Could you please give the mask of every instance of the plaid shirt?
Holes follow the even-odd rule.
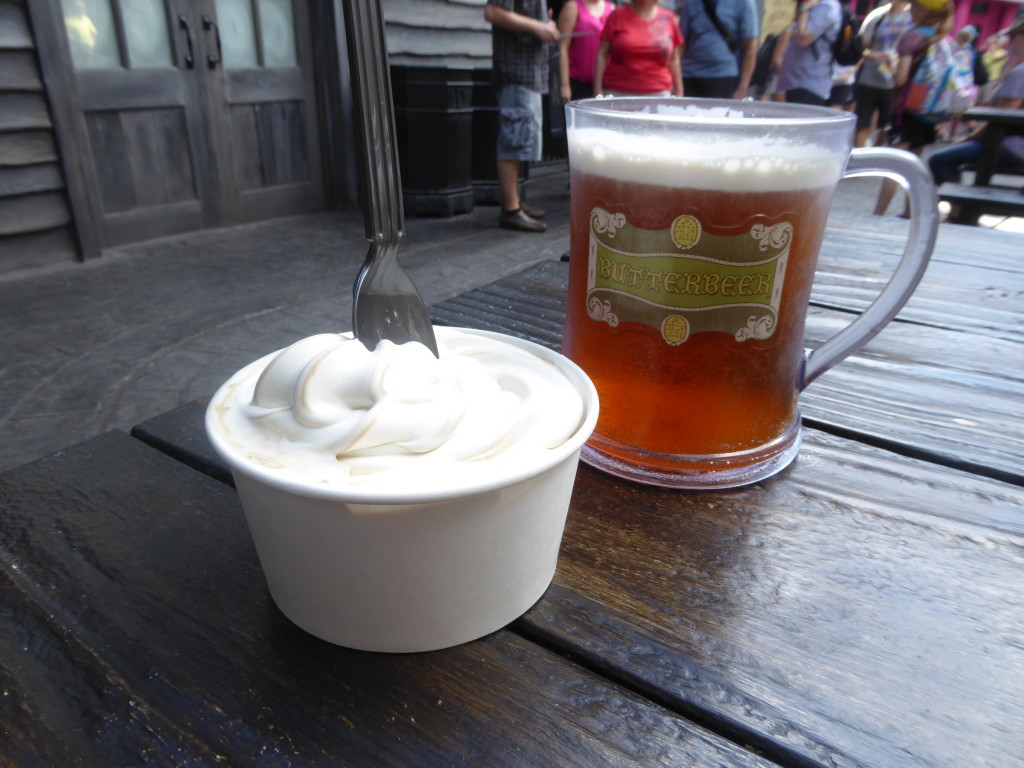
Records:
[[[549,91],[549,46],[530,32],[514,32],[492,24],[492,44],[493,48],[492,83],[497,87],[509,85],[521,85],[543,94]],[[546,0],[488,0],[488,4],[540,20],[547,20]]]

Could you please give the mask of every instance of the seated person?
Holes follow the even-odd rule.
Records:
[[[1011,54],[1018,63],[1005,77],[992,96],[991,105],[999,108],[1020,109],[1024,101],[1024,16],[1020,16],[1008,30]],[[976,164],[980,156],[982,145],[980,138],[986,126],[982,125],[974,131],[962,142],[940,151],[931,156],[928,163],[937,186],[948,181],[959,181],[961,166]],[[997,167],[1009,170],[1024,170],[1024,129],[1010,127],[1000,149]]]

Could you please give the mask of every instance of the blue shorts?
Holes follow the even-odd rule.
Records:
[[[497,160],[540,161],[542,157],[542,94],[523,86],[509,85],[500,88],[498,92],[499,118],[497,153]]]

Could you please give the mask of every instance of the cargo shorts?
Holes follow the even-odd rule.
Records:
[[[498,124],[497,159],[536,162],[542,159],[542,94],[524,86],[508,85],[500,88],[498,92],[499,119]]]

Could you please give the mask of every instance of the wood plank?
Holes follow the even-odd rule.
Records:
[[[1019,761],[1024,743],[1008,723],[1024,721],[1024,646],[1020,645],[1024,599],[1016,586],[1024,575],[1023,490],[897,457],[837,438],[811,433],[795,466],[782,476],[747,489],[708,494],[648,490],[583,469],[578,479],[556,579],[565,592],[550,594],[522,620],[557,648],[571,649],[599,669],[692,707],[694,719],[725,720],[776,738],[805,759],[836,766],[1010,766]]]
[[[862,440],[958,468],[1024,486],[1024,362],[1020,345],[995,337],[980,336],[894,321],[860,351],[828,371],[801,395],[801,410],[807,422],[838,434],[857,434]],[[811,348],[842,329],[853,318],[849,314],[812,309],[805,332]]]
[[[226,99],[231,105],[300,100],[305,96],[302,70],[298,68],[247,70],[230,70],[226,73],[224,85]]]
[[[43,88],[38,66],[35,56],[35,52],[31,50],[0,50],[0,91],[42,92]]]
[[[997,108],[989,106],[967,111],[971,114],[964,116],[965,121],[985,121],[987,124],[981,138],[981,151],[976,164],[974,185],[990,185],[999,163],[1000,148],[1008,131],[1024,127],[1024,116],[1016,109]]]
[[[70,204],[74,214],[74,230],[83,256],[87,258],[99,257],[102,244],[99,224],[101,217],[99,200],[91,181],[93,171],[88,156],[89,148],[87,127],[79,109],[76,80],[68,49],[61,8],[55,3],[31,3],[26,6],[38,50],[39,61],[46,83],[46,90],[57,141],[61,147],[62,167],[67,184]]]
[[[483,17],[483,2],[447,2],[443,0],[387,0],[383,4],[387,45],[391,64],[400,64],[472,68],[489,68],[491,63],[491,37],[490,26]]]
[[[75,261],[79,259],[77,243],[73,230],[68,226],[52,230],[5,237],[0,240],[0,273],[57,263]]]
[[[0,93],[0,131],[47,129],[53,128],[44,95],[40,93]]]
[[[0,167],[0,197],[7,197],[42,192],[48,192],[64,189],[64,182],[60,167],[56,162],[15,167]]]
[[[972,209],[993,215],[1016,216],[1024,215],[1024,189],[1020,185],[1009,187],[992,185],[984,186],[976,186],[946,182],[939,188],[939,196],[941,200],[965,206],[969,205]]]
[[[125,140],[122,150],[132,170],[131,178],[135,193],[135,207],[161,206],[170,203],[179,203],[196,199],[184,112],[179,108],[123,111],[119,116]]]
[[[546,261],[495,283],[453,298],[430,308],[431,321],[443,325],[484,329],[506,333],[525,338],[553,349],[560,348],[564,321],[568,267],[562,262]]]
[[[130,434],[178,461],[228,485],[234,485],[230,471],[213,449],[205,433],[204,419],[208,397],[184,405],[160,415],[132,428]]]
[[[34,131],[20,131],[8,133],[0,133],[0,167],[14,167],[56,161],[58,156],[52,133],[35,129]]]
[[[306,132],[302,103],[293,101],[254,105],[254,114],[258,128],[259,147],[264,175],[262,186],[270,187],[304,183],[308,181],[308,164],[306,156],[305,138]]]
[[[0,198],[0,236],[14,235],[51,229],[64,226],[72,222],[65,195],[60,192],[47,192],[13,197]]]
[[[506,630],[454,649],[427,654],[374,654],[351,651],[321,642],[292,626],[271,604],[233,491],[119,433],[109,433],[85,444],[0,476],[0,593],[6,597],[0,623],[0,677],[8,694],[0,699],[5,735],[4,758],[39,755],[49,764],[228,763],[234,765],[281,764],[575,766],[714,765],[771,768],[766,761]]]
[[[200,229],[202,225],[202,211],[198,200],[187,200],[179,203],[170,203],[159,207],[159,216],[154,216],[151,210],[143,208],[111,214],[105,218],[106,241],[109,246],[141,242],[147,240]]]
[[[472,67],[474,62],[477,66],[489,66],[491,62],[491,37],[489,31],[461,30],[445,31],[389,26],[387,30],[388,49],[394,63],[411,62],[415,60],[426,61],[433,65],[443,65],[447,61],[452,61],[452,66]]]
[[[1018,641],[1024,614],[1024,597],[1013,587],[1024,575],[1024,491],[810,430],[796,465],[778,477],[749,488],[708,494],[652,490],[581,468],[578,478],[554,589],[515,627],[527,636],[575,658],[700,723],[786,764],[929,766],[962,766],[965,753],[979,766],[1012,765],[1021,744],[1006,740],[1002,724],[1024,718],[1024,649]],[[196,404],[138,428],[135,435],[165,442],[196,465],[227,472],[202,439],[202,407]]]
[[[975,120],[989,122],[998,122],[1007,125],[1020,128],[1024,128],[1024,116],[1014,109],[1002,108],[990,106],[978,106],[972,108],[965,113],[964,118],[968,120]]]
[[[959,264],[991,270],[1004,270],[1017,274],[1024,273],[1024,264],[1019,255],[1020,234],[1010,231],[987,229],[981,237],[986,245],[980,249],[978,229],[961,225],[944,223],[939,226],[936,248],[930,263]],[[902,251],[908,229],[908,222],[898,217],[881,217],[837,209],[830,214],[820,262],[829,265],[833,249],[830,245],[830,236],[835,235],[845,240],[852,236],[861,236],[869,247],[863,250],[861,256],[881,269],[891,271]],[[845,257],[842,262],[850,263]]]
[[[185,84],[178,70],[141,69],[137,70],[78,70],[75,74],[76,93],[80,108],[85,112],[129,110],[144,108],[175,107],[185,107],[188,101]]]
[[[3,0],[0,4],[0,50],[34,49],[34,43],[25,8],[24,2],[13,2],[9,0]]]
[[[1018,341],[1024,341],[1024,324],[1019,322],[1020,305],[1019,297],[1024,291],[1024,264],[1020,258],[1020,237],[1009,232],[993,236],[986,229],[983,247],[979,247],[976,228],[942,225],[936,252],[919,287],[898,317],[902,320]],[[875,230],[858,227],[829,227],[823,246],[811,300],[819,306],[861,312],[873,301],[889,279],[902,250],[903,236],[880,226]],[[1016,262],[1016,268],[1006,269],[1009,261]]]
[[[277,217],[308,212],[322,208],[322,194],[312,183],[302,183],[269,188],[251,189],[243,191],[239,196],[242,220],[246,222],[256,222]]]
[[[1024,490],[907,458],[811,430],[797,464],[781,476],[751,488],[715,494],[660,493],[581,470],[556,589],[517,627],[531,637],[576,657],[702,723],[747,743],[782,742],[774,756],[788,764],[935,766],[986,765],[1011,765],[1021,753],[1020,742],[1006,739],[1002,723],[1024,719],[1024,648],[1019,644],[1024,600],[1012,587],[1024,574]],[[916,430],[932,431],[937,453],[946,443],[975,442],[977,464],[996,463],[991,446],[1004,446],[999,411],[1022,401],[1019,345],[1003,340],[897,321],[860,356],[825,375],[804,397],[849,398],[843,422],[861,410],[876,409],[876,423],[902,426],[906,418],[884,411],[891,389],[901,389]],[[432,309],[435,318],[511,331],[549,345],[559,334],[566,267],[549,263]],[[811,316],[811,335],[826,336],[845,318],[841,313],[816,311]],[[914,370],[921,384],[899,383],[900,369]],[[942,419],[944,400],[968,409]],[[983,406],[993,424],[968,423],[977,413]],[[914,408],[921,396],[933,397],[932,407]],[[959,432],[979,426],[989,434],[955,435]],[[201,408],[188,417],[201,429]]]
[[[401,27],[424,31],[431,29],[449,31],[467,29],[490,34],[490,24],[484,19],[483,10],[484,2],[469,3],[465,2],[449,2],[449,0],[385,0],[381,5],[386,28]],[[390,35],[388,41],[390,51]]]
[[[229,110],[230,125],[232,130],[234,166],[238,185],[240,190],[262,189],[263,185],[262,157],[260,152],[259,135],[254,106],[247,104],[232,106]]]
[[[99,192],[101,214],[107,214],[131,210],[137,206],[136,193],[129,154],[125,149],[128,143],[120,113],[113,111],[101,111],[85,115],[90,145],[96,158],[102,158],[102,162],[96,163],[91,177]],[[83,157],[83,162],[88,162],[92,153]]]
[[[160,161],[160,182],[164,190],[164,199],[173,202],[179,202],[198,199],[193,172],[193,153],[190,144],[190,135],[184,111],[176,108],[150,111],[151,131],[155,134],[154,145],[161,148]]]

